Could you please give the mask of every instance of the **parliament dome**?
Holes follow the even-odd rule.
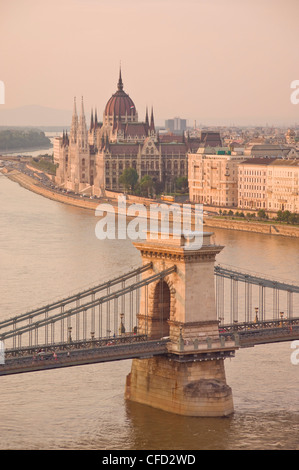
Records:
[[[123,118],[126,116],[136,116],[137,112],[134,103],[127,93],[124,92],[122,78],[121,73],[121,69],[120,71],[119,80],[117,85],[118,89],[111,97],[108,101],[105,108],[104,115],[108,117],[116,116],[117,117],[121,116]]]

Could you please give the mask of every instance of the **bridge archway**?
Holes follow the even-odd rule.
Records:
[[[160,329],[160,335],[157,331],[159,337],[169,336],[169,324],[171,308],[171,294],[170,289],[167,283],[163,278],[155,285],[153,299],[153,303],[152,320],[158,324]]]

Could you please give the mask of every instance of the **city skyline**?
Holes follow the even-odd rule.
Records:
[[[107,96],[114,94],[121,62],[125,90],[135,102],[140,115],[145,114],[146,106],[154,108],[157,123],[176,116],[189,120],[187,124],[228,125],[293,125],[299,121],[299,106],[291,103],[291,82],[299,78],[296,64],[298,32],[296,28],[299,6],[295,0],[270,0],[238,2],[234,0],[190,1],[185,2],[164,0],[146,1],[129,0],[125,3],[118,1],[95,0],[27,1],[16,0],[12,2],[5,1],[1,3],[0,36],[4,47],[0,50],[1,78],[5,85],[5,104],[0,106],[0,115],[17,108],[34,105],[72,112],[73,96],[83,97],[87,114],[96,106],[101,120]]]

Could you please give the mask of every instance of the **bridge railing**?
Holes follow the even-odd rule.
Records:
[[[110,280],[93,286],[61,299],[58,299],[48,304],[25,312],[25,313],[14,316],[4,320],[0,321],[0,335],[2,329],[13,325],[15,327],[18,323],[26,321],[45,314],[46,315],[62,312],[67,308],[80,306],[83,300],[86,304],[88,300],[93,301],[104,291],[109,292],[114,288],[119,289],[119,284],[123,287],[125,286],[127,281],[132,281],[132,279],[138,280],[141,274],[152,268],[152,263],[147,264],[136,268],[127,273],[118,276]]]
[[[125,283],[123,278],[114,283],[115,289],[111,288],[113,282],[105,283],[105,293],[86,302],[67,309],[61,308],[57,310],[53,308],[51,312],[47,309],[42,309],[40,313],[26,314],[14,318],[14,322],[8,321],[0,330],[0,338],[5,344],[5,350],[19,350],[41,346],[45,348],[60,343],[70,344],[75,342],[79,343],[104,338],[114,338],[125,334],[139,335],[138,315],[140,311],[140,302],[141,290],[150,284],[156,282],[175,271],[175,266],[161,272],[133,282],[136,275],[136,270],[130,277],[130,283]],[[149,269],[151,265],[146,265],[141,272]],[[141,270],[138,269],[138,276]]]
[[[42,307],[0,322],[0,339],[4,342],[6,350],[20,350],[28,348],[47,347],[60,344],[72,344],[129,335],[139,335],[141,331],[139,325],[142,316],[142,333],[147,331],[146,324],[148,316],[147,308],[149,300],[143,302],[144,313],[140,311],[142,288],[144,295],[148,296],[148,286],[152,283],[157,282],[177,270],[175,265],[158,273],[144,275],[153,267],[150,263],[114,279]],[[230,325],[234,327],[238,324],[245,324],[270,321],[274,322],[295,319],[299,316],[299,286],[285,282],[269,280],[265,277],[222,266],[215,266],[216,304],[220,328],[224,325]]]
[[[299,315],[299,286],[291,282],[271,279],[264,275],[255,273],[245,272],[237,268],[218,265],[214,269],[215,275],[216,305],[218,319],[221,325],[226,324],[233,324],[237,322],[248,322],[257,321],[290,319]]]

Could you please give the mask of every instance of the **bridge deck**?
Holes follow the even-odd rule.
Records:
[[[145,341],[141,339],[134,342],[126,342],[114,343],[113,341],[109,342],[104,346],[94,346],[90,343],[89,347],[81,348],[77,345],[76,349],[70,348],[61,348],[58,352],[46,348],[37,353],[33,353],[22,356],[18,354],[14,357],[12,351],[8,356],[4,364],[0,365],[0,376],[8,375],[68,367],[112,361],[126,360],[136,358],[144,358],[167,353],[167,340],[149,340]]]
[[[170,354],[167,345],[169,339],[152,340],[143,335],[132,336],[107,339],[83,341],[74,343],[59,343],[45,346],[39,351],[35,348],[12,349],[5,352],[5,363],[0,365],[0,376],[68,367],[90,364],[151,357],[158,355]],[[232,350],[231,346],[228,351],[226,345],[230,345],[234,340],[235,349],[252,347],[258,345],[279,342],[299,340],[299,318],[292,320],[292,324],[286,321],[282,324],[278,324],[270,326],[265,324],[244,324],[222,327],[219,332],[221,347],[218,340],[203,349],[182,350],[170,355],[176,360],[201,360],[208,360],[229,357]]]
[[[0,361],[5,342],[4,364],[0,364],[0,375],[5,375],[111,361],[150,357],[157,355],[169,355],[175,360],[211,360],[223,357],[227,357],[237,349],[251,347],[256,345],[274,343],[299,339],[299,317],[293,317],[299,307],[293,303],[293,294],[299,293],[299,286],[285,282],[280,282],[249,273],[245,273],[221,266],[215,267],[217,299],[219,326],[219,337],[204,338],[200,335],[192,341],[188,338],[170,346],[166,339],[154,340],[140,332],[147,333],[148,304],[151,300],[148,288],[176,271],[175,265],[158,272],[150,272],[153,264],[149,263],[114,279],[47,305],[0,322]],[[259,313],[252,322],[252,317],[249,313],[252,309],[252,293],[250,289],[245,289],[245,309],[238,302],[238,291],[235,281],[239,281],[247,287],[253,285],[257,286],[259,295],[258,301]],[[224,320],[223,281],[230,278],[230,313],[231,323],[223,325]],[[265,287],[273,289],[273,319],[265,320]],[[286,316],[279,308],[279,291],[283,291],[287,298]],[[163,336],[163,301],[159,318],[161,336]],[[143,311],[140,313],[140,293],[144,291]],[[142,314],[146,323],[139,330],[139,322]],[[140,274],[150,271],[148,276],[140,279]],[[240,323],[239,318],[245,321]],[[241,315],[237,316],[240,309]]]
[[[240,347],[244,348],[262,344],[291,341],[299,339],[299,318],[290,319],[281,321],[275,320],[259,322],[245,323],[245,322],[232,325],[225,325],[220,328],[220,336],[224,337],[226,340],[234,338]]]

